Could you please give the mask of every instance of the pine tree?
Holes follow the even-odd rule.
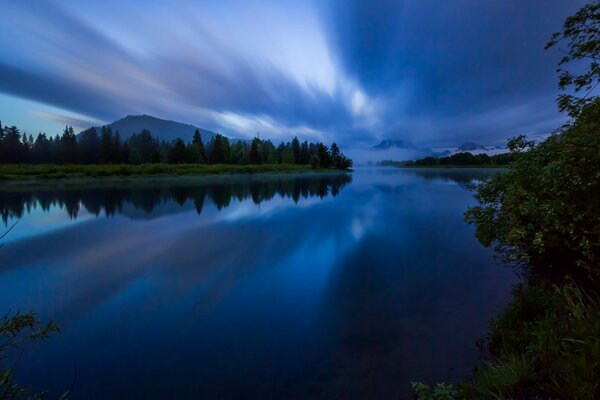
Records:
[[[249,164],[261,164],[262,162],[260,154],[260,139],[256,138],[254,138],[251,143],[250,152],[249,150],[248,160]]]
[[[211,143],[211,149],[210,160],[211,164],[220,164],[225,163],[226,159],[225,158],[223,138],[222,134],[216,134],[213,139]]]
[[[331,146],[330,154],[331,156],[331,167],[336,168],[340,168],[340,150],[337,144],[334,142]]]
[[[185,144],[182,139],[178,138],[174,143],[170,151],[168,159],[169,163],[174,164],[179,164],[187,162],[187,152]]]
[[[291,147],[294,159],[294,163],[296,164],[300,164],[301,156],[301,150],[300,143],[297,137],[294,137],[291,143]]]
[[[113,147],[113,140],[114,142],[112,130],[110,127],[104,126],[101,130],[100,158],[100,163],[106,164],[111,163],[112,159]]]

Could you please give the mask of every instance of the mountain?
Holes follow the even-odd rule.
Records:
[[[461,144],[458,148],[459,151],[463,151],[466,152],[482,150],[483,151],[487,151],[489,150],[485,147],[473,142],[468,142]]]
[[[359,147],[347,149],[346,153],[355,161],[355,165],[367,165],[385,160],[404,161],[417,159],[429,156],[438,157],[445,157],[453,155],[457,153],[468,152],[475,155],[480,154],[486,154],[490,156],[508,152],[506,148],[498,146],[493,146],[485,147],[477,143],[471,142],[466,142],[457,147],[432,148],[419,146],[408,141],[393,139],[386,139],[373,146],[367,147]]]
[[[170,142],[179,137],[187,141],[191,140],[195,130],[199,129],[204,142],[211,140],[216,133],[212,131],[200,128],[193,125],[174,121],[161,119],[147,115],[128,115],[128,116],[104,126],[110,127],[113,132],[119,131],[120,135],[125,140],[131,137],[134,133],[138,133],[145,129],[151,132],[152,135],[162,140]],[[101,127],[96,127],[99,133]]]
[[[373,145],[373,149],[381,150],[394,149],[407,149],[414,150],[418,148],[412,143],[399,140],[383,140],[378,144],[374,146]]]
[[[431,149],[421,148],[411,142],[398,139],[386,139],[375,145],[360,146],[345,148],[344,153],[354,161],[355,165],[369,165],[384,160],[410,160],[432,155]]]
[[[453,155],[457,153],[466,152],[473,154],[473,155],[486,154],[490,156],[509,152],[506,148],[499,146],[493,146],[485,147],[476,143],[470,142],[465,143],[457,147],[445,148],[433,148],[434,156],[439,157],[444,157]]]

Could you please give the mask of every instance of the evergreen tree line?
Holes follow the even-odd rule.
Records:
[[[468,152],[461,152],[448,156],[442,157],[428,156],[421,159],[397,162],[393,161],[383,161],[378,164],[382,166],[403,166],[407,167],[416,166],[504,166],[514,161],[515,155],[511,153],[505,153],[493,155],[481,154],[472,154]]]
[[[191,142],[186,143],[181,137],[170,143],[156,138],[147,130],[134,134],[127,140],[123,140],[117,130],[114,134],[110,127],[101,127],[99,133],[96,128],[90,128],[76,136],[72,127],[66,126],[61,135],[51,136],[41,133],[35,138],[31,135],[21,134],[17,127],[3,127],[0,123],[0,163],[65,164],[122,164],[167,163],[176,164],[191,163],[214,164],[301,164],[310,165],[314,168],[328,168],[347,169],[352,166],[352,161],[343,155],[335,142],[329,147],[322,143],[301,142],[295,137],[292,141],[275,146],[272,141],[255,138],[251,141],[232,140],[218,133],[205,144],[202,139],[200,131],[196,129]]]

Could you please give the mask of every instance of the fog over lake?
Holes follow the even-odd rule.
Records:
[[[48,390],[52,396],[73,385],[72,398],[399,398],[411,397],[410,381],[454,381],[469,377],[477,360],[486,355],[477,350],[476,340],[486,335],[489,321],[509,300],[516,274],[494,261],[491,249],[485,249],[475,240],[473,227],[463,221],[464,210],[475,203],[468,185],[498,171],[469,169],[408,169],[360,168],[351,174],[260,175],[202,178],[149,179],[76,185],[3,185],[0,192],[0,211],[7,229],[19,220],[0,248],[0,301],[6,310],[35,311],[41,319],[57,320],[63,333],[27,348],[16,364],[16,376],[25,387]]]

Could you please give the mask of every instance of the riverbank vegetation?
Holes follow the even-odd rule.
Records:
[[[0,399],[22,399],[26,398],[35,399],[44,399],[44,392],[36,392],[31,398],[26,390],[15,382],[13,372],[9,367],[3,366],[6,362],[10,352],[22,351],[22,347],[28,342],[47,339],[54,333],[58,333],[61,331],[54,322],[44,324],[32,313],[23,314],[18,312],[5,314],[0,320]],[[69,395],[68,391],[59,396],[59,400],[66,400]]]
[[[110,127],[102,127],[99,134],[96,128],[89,128],[76,136],[72,127],[66,126],[61,135],[49,136],[40,132],[35,140],[32,135],[22,134],[16,126],[4,127],[0,126],[0,164],[67,164],[100,165],[129,164],[135,165],[150,164],[245,165],[281,164],[309,165],[314,169],[322,168],[349,169],[353,162],[345,156],[335,142],[329,147],[322,143],[300,142],[296,137],[290,142],[283,142],[276,146],[269,140],[255,138],[251,141],[232,140],[218,133],[205,144],[197,128],[190,143],[179,138],[170,143],[157,139],[147,129],[135,134],[126,140],[122,140],[119,131],[113,133]]]
[[[553,36],[549,47],[566,44],[560,70],[560,88],[573,90],[557,99],[560,109],[568,112],[572,120],[538,145],[521,136],[509,141],[509,147],[514,158],[505,173],[496,175],[477,187],[476,198],[480,204],[465,213],[466,221],[475,225],[477,238],[486,246],[494,246],[498,255],[506,262],[519,268],[525,276],[525,282],[515,290],[515,299],[492,323],[487,342],[492,359],[476,368],[473,381],[455,387],[441,383],[431,388],[418,382],[413,385],[419,398],[451,399],[455,398],[536,399],[566,398],[573,399],[600,399],[600,98],[590,94],[600,82],[600,2],[594,2],[566,20],[563,31]],[[579,72],[584,62],[589,62],[589,68],[578,76],[564,68],[572,61],[576,61]]]
[[[87,165],[77,164],[44,164],[40,165],[22,164],[8,164],[0,165],[0,180],[62,179],[94,178],[107,177],[138,177],[171,176],[207,175],[228,174],[275,173],[331,172],[332,168],[319,168],[309,165],[287,164],[258,164],[242,165],[220,164],[170,164],[158,163],[156,164],[142,164],[138,165],[128,164]]]
[[[499,154],[490,156],[486,154],[472,154],[468,152],[462,152],[444,157],[439,157],[429,156],[415,160],[399,161],[385,160],[378,163],[379,166],[404,167],[476,167],[480,168],[493,167],[504,167],[514,160],[514,154],[510,153]]]

